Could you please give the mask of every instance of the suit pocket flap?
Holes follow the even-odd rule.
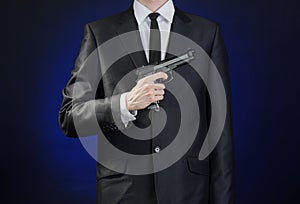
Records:
[[[189,170],[194,173],[208,176],[209,174],[210,169],[209,166],[209,161],[205,160],[200,160],[196,157],[187,157],[188,165]]]

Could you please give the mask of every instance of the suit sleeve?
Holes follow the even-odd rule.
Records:
[[[232,117],[232,109],[230,81],[229,75],[228,64],[228,59],[226,50],[219,25],[217,25],[215,30],[215,34],[212,48],[211,53],[211,58],[218,70],[222,78],[226,94],[227,102],[227,113],[224,128],[220,139],[218,143],[213,151],[210,156],[210,167],[211,171],[210,184],[210,204],[235,204],[235,175],[234,152],[233,130]]]
[[[61,128],[66,135],[72,137],[88,136],[98,134],[100,129],[103,132],[112,131],[116,131],[120,128],[124,128],[120,116],[120,95],[116,95],[105,97],[103,89],[101,86],[101,65],[99,58],[96,41],[91,28],[88,23],[84,30],[84,37],[82,42],[80,51],[75,63],[75,66],[71,74],[71,78],[62,92],[63,96],[63,101],[59,113],[59,123]]]

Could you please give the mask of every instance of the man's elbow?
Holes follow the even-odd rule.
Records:
[[[69,137],[76,138],[78,137],[78,135],[75,127],[74,126],[72,115],[71,115],[67,113],[61,113],[60,111],[59,116],[58,120],[59,124],[59,125],[64,134]]]

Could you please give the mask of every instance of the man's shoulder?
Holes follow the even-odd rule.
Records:
[[[113,37],[117,34],[116,30],[118,30],[119,25],[120,27],[120,22],[122,18],[123,18],[129,10],[121,12],[93,21],[89,22],[86,24],[91,30],[94,35],[97,39],[98,41],[96,42],[101,43]]]
[[[105,26],[114,27],[112,26],[117,26],[119,24],[120,20],[126,16],[130,13],[130,9],[129,9],[122,11],[106,17],[90,22],[88,24],[93,27],[97,27],[101,26],[101,27]]]
[[[196,26],[200,26],[204,27],[203,26],[207,28],[214,28],[219,25],[219,23],[210,19],[206,18],[202,16],[186,12],[183,12],[191,21],[192,24]]]

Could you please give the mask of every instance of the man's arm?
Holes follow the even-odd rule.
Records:
[[[67,85],[63,90],[63,100],[59,114],[59,123],[61,128],[67,136],[73,137],[84,136],[99,134],[99,124],[101,125],[101,129],[103,132],[112,131],[117,131],[124,128],[127,121],[123,122],[122,118],[121,107],[121,94],[105,97],[104,94],[103,87],[99,82],[101,78],[101,70],[95,37],[89,25],[87,24],[84,31],[84,36],[78,58],[76,59],[75,66],[70,79]],[[138,81],[136,86],[129,92],[126,95],[125,101],[127,110],[131,111],[143,109],[155,101],[162,100],[164,85],[162,84],[154,84],[154,81],[159,78],[163,78],[166,79],[167,75],[163,73],[157,73],[157,74],[146,77]],[[101,97],[96,99],[96,94]],[[97,92],[98,88],[100,93]]]
[[[210,167],[211,171],[210,186],[210,204],[235,204],[235,177],[234,154],[233,129],[232,120],[231,93],[227,54],[223,39],[221,33],[219,25],[217,25],[212,49],[211,53],[211,57],[219,72],[222,78],[224,85],[226,93],[227,101],[227,113],[226,120],[223,131],[222,135],[216,147],[210,156]],[[212,81],[214,79],[208,79]]]
[[[75,137],[93,135],[98,133],[95,127],[99,126],[95,122],[95,117],[98,122],[103,125],[103,130],[116,130],[117,126],[122,128],[122,122],[120,116],[120,95],[117,95],[100,99],[95,99],[95,95],[97,90],[98,84],[95,83],[101,78],[101,73],[99,59],[97,56],[97,47],[95,38],[89,25],[87,24],[84,30],[84,36],[79,54],[76,60],[74,69],[73,70],[69,82],[63,90],[63,100],[59,114],[59,123],[62,129],[67,136]]]

